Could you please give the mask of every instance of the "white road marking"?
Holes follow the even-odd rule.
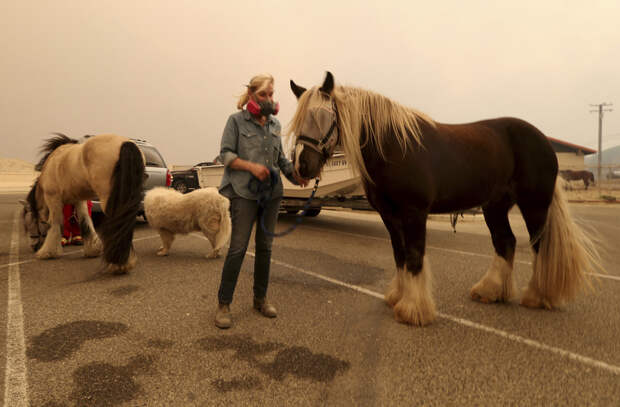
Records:
[[[438,313],[438,316],[464,326],[490,333],[518,343],[526,345],[536,349],[547,351],[566,358],[619,375],[620,375],[620,366],[610,364],[585,356],[559,348],[545,344],[541,342],[514,334],[498,329],[444,313]],[[298,267],[272,258],[272,263],[285,267],[291,270],[317,278],[352,290],[378,299],[383,300],[384,296],[381,294],[363,287],[357,286]],[[192,233],[191,236],[197,237],[204,240],[207,240],[204,236]],[[245,252],[251,257],[255,257],[255,253],[250,251]]]
[[[470,256],[481,257],[492,259],[495,255],[491,255],[479,253],[463,251],[452,249],[434,246],[427,245],[426,248],[451,253]],[[371,239],[390,243],[390,239],[359,234],[334,230],[329,230],[330,233],[336,233],[364,239]],[[609,275],[597,273],[590,273],[590,274],[599,278],[609,279],[613,280],[620,281],[620,276]],[[516,260],[513,263],[531,266],[533,262]],[[309,226],[304,226],[304,229],[310,229],[325,232],[325,230],[317,227]]]
[[[7,264],[0,265],[0,269],[4,268],[5,267],[10,267],[16,265],[20,265],[34,262],[38,260],[39,259],[34,258],[30,258],[32,259],[29,259],[17,262],[11,262],[9,258],[9,263]],[[76,250],[68,251],[61,254],[61,258],[62,257],[78,253],[82,253],[82,249],[78,249]],[[160,235],[158,234],[156,235],[152,235],[144,237],[138,238],[133,239],[133,242],[149,239],[159,237]]]
[[[4,405],[14,407],[29,406],[24,330],[23,305],[21,299],[20,265],[36,261],[37,259],[18,261],[19,257],[20,223],[19,212],[16,212],[13,223],[8,264],[1,265],[0,269],[8,266],[8,296],[7,319],[7,340]],[[133,242],[159,237],[159,234],[133,239]],[[64,253],[60,256],[65,256],[81,252],[83,250],[79,249]]]
[[[6,354],[5,385],[4,402],[6,406],[29,406],[27,375],[25,352],[23,309],[21,298],[20,271],[17,262],[19,255],[19,239],[20,227],[19,212],[15,213],[10,246],[8,277],[8,293]]]
[[[559,348],[542,343],[532,339],[527,338],[465,319],[439,312],[438,316],[461,325],[487,332],[507,339],[522,344],[541,350],[547,351],[576,361],[587,365],[605,370],[616,375],[620,375],[620,366],[613,365]],[[351,284],[316,273],[301,268],[276,260],[272,259],[273,263],[290,269],[346,288],[383,300],[384,296],[381,294],[365,288]],[[246,252],[253,257],[256,255],[252,252]]]

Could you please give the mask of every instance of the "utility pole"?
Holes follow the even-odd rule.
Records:
[[[598,160],[597,179],[597,184],[600,195],[601,193],[602,169],[601,165],[602,161],[602,121],[604,112],[610,112],[614,109],[606,109],[607,106],[612,106],[612,103],[602,103],[598,104],[591,104],[589,105],[598,108],[589,112],[598,112],[599,116],[598,123],[598,152],[597,156]]]

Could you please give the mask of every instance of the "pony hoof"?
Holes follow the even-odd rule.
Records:
[[[213,252],[207,255],[206,256],[207,259],[216,259],[220,257],[220,254],[217,252]]]
[[[128,274],[131,268],[127,264],[123,265],[113,264],[108,265],[108,270],[111,274],[116,275],[121,275]]]
[[[486,304],[490,304],[496,301],[497,300],[487,298],[487,297],[482,296],[477,293],[472,291],[470,294],[472,300]]]
[[[163,250],[158,250],[156,254],[159,256],[168,256],[168,252]]]
[[[88,258],[90,258],[99,257],[102,253],[102,249],[97,247],[98,248],[85,248],[84,251],[84,256]]]
[[[495,302],[499,300],[498,299],[492,296],[486,296],[476,292],[472,289],[470,296],[472,300],[486,304],[490,304]]]
[[[37,252],[35,256],[37,259],[42,260],[48,260],[55,259],[61,257],[57,254],[52,253],[48,252],[44,252],[44,253]]]

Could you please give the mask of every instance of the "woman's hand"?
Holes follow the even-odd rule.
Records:
[[[302,187],[304,187],[308,185],[309,180],[301,177],[298,173],[296,169],[295,169],[293,173],[293,177],[298,184]]]
[[[257,178],[261,181],[263,181],[270,176],[270,172],[268,168],[266,166],[256,163],[252,163],[251,167],[250,168],[250,172]]]

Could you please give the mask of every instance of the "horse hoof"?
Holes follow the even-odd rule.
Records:
[[[472,300],[486,304],[490,304],[496,301],[495,299],[490,299],[477,293],[472,290],[472,291],[470,294],[470,296]]]
[[[108,270],[111,274],[116,275],[121,275],[128,274],[131,268],[127,264],[121,265],[115,264],[111,264],[108,266]]]
[[[484,295],[477,292],[472,289],[470,296],[472,300],[486,304],[490,304],[498,301],[498,299],[493,296],[489,295]]]
[[[520,303],[523,306],[530,308],[541,308],[549,310],[552,310],[554,307],[549,301],[542,297],[535,291],[529,288],[524,292],[524,293]]]
[[[42,260],[48,260],[55,259],[60,257],[60,255],[48,252],[40,253],[42,252],[37,252],[35,256],[36,256],[37,259]]]
[[[168,252],[163,250],[158,250],[156,254],[159,256],[168,256]]]
[[[425,326],[433,322],[436,316],[436,311],[434,302],[421,301],[421,302],[406,301],[402,298],[394,307],[394,314],[395,318],[398,322],[417,326]]]
[[[220,257],[220,254],[217,252],[213,252],[207,255],[206,256],[207,259],[216,259]]]
[[[84,251],[84,256],[88,258],[92,258],[100,256],[102,253],[102,249],[99,247],[91,247],[85,246]]]

